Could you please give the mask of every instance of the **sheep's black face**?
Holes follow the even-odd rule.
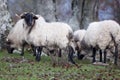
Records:
[[[7,45],[7,49],[8,53],[12,54],[14,49],[15,48],[8,47]]]
[[[35,24],[35,20],[39,18],[34,15],[35,14],[29,13],[25,13],[27,14],[23,14],[21,17],[22,19],[23,17],[25,21],[28,26],[33,26]]]
[[[10,41],[6,41],[6,48],[8,52],[9,53],[13,53],[14,48],[11,47],[11,42]]]

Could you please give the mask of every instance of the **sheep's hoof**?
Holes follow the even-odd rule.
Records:
[[[33,54],[33,56],[36,56],[36,54]]]
[[[40,61],[40,56],[38,54],[36,57],[36,61],[40,62],[38,61]]]
[[[7,53],[10,54],[14,54],[12,53]]]
[[[37,60],[39,63],[40,59],[41,58],[36,58],[36,62]]]
[[[80,55],[79,53],[78,60],[82,60],[83,59],[85,55],[81,54]]]
[[[24,54],[22,53],[19,55],[24,56]]]

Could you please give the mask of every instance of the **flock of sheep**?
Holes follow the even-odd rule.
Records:
[[[34,53],[35,59],[38,61],[40,61],[41,53],[43,51],[43,47],[44,48],[51,54],[55,53],[58,57],[63,57],[67,55],[67,62],[71,62],[73,64],[77,65],[73,59],[73,56],[76,51],[77,53],[78,59],[81,59],[85,56],[81,54],[82,49],[83,50],[88,50],[88,49],[92,50],[93,63],[96,62],[95,55],[96,57],[96,51],[99,50],[100,58],[100,62],[106,63],[106,57],[107,53],[106,50],[110,48],[108,47],[114,47],[114,57],[115,55],[114,64],[118,65],[117,64],[118,54],[118,45],[120,42],[120,25],[116,22],[112,20],[107,20],[96,22],[94,22],[90,23],[87,30],[78,30],[74,32],[68,24],[61,22],[46,22],[44,18],[40,15],[36,15],[30,12],[25,12],[19,16],[20,18],[16,23],[14,27],[11,30],[6,39],[8,53],[12,53],[15,48],[22,48],[21,55],[24,55],[24,48],[26,44],[30,45]],[[104,54],[104,60],[102,60],[102,54]],[[89,54],[88,52],[87,54]]]

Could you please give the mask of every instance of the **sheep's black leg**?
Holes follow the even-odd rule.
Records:
[[[76,64],[73,59],[73,55],[74,51],[72,47],[71,46],[67,47],[69,48],[68,59],[72,64]]]
[[[21,57],[22,56],[24,55],[24,48],[26,44],[25,40],[22,45]]]
[[[114,53],[115,57],[114,64],[117,65],[118,53],[118,45],[115,45],[115,55]]]
[[[102,50],[100,48],[99,52],[100,56],[100,62],[102,62]]]
[[[61,57],[62,56],[61,49],[59,49],[58,53],[58,57]]]
[[[96,54],[96,48],[93,48],[93,62],[92,60],[93,63],[96,62],[96,58],[95,60]]]
[[[33,45],[31,45],[32,50],[33,52],[33,56],[36,56],[35,46]]]
[[[36,61],[40,61],[41,59],[41,57],[42,47],[36,47]]]
[[[104,63],[106,63],[106,48],[104,51]]]
[[[77,49],[77,56],[78,60],[81,60],[80,53],[79,49],[78,51]]]
[[[24,45],[22,48],[21,56],[25,55],[24,54]]]
[[[114,43],[115,49],[115,54],[114,52],[115,59],[114,60],[114,64],[117,65],[118,53],[118,45],[117,45],[115,40],[112,34],[111,35],[112,39]]]

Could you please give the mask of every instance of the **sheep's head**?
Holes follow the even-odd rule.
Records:
[[[34,14],[32,13],[26,12],[22,14],[21,15],[20,17],[25,20],[25,21],[28,27],[29,25],[30,27],[34,25],[35,24],[35,20],[39,18]]]
[[[8,53],[13,53],[13,50],[16,48],[11,47],[12,42],[8,39],[6,39],[6,46]]]

